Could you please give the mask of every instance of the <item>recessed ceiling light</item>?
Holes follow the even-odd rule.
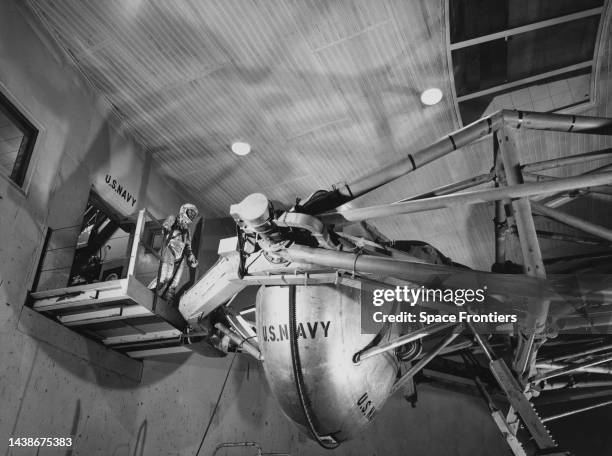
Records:
[[[249,143],[243,142],[234,142],[231,146],[231,150],[236,154],[242,156],[249,154],[251,150],[251,146]]]
[[[429,88],[423,91],[420,98],[422,103],[426,105],[434,105],[440,102],[443,96],[442,91],[438,88]]]

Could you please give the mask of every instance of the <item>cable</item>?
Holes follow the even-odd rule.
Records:
[[[244,266],[246,272],[247,270],[248,272],[248,268],[264,253],[264,250],[260,250],[255,257],[249,264]]]
[[[222,387],[210,418],[203,435],[197,451],[195,456],[199,455],[208,432],[223,394],[225,389],[226,384],[234,362],[238,353],[239,352],[235,352],[233,356],[227,371]]]
[[[290,344],[293,372],[295,380],[298,397],[306,422],[308,428],[311,434],[320,446],[326,449],[335,449],[341,444],[335,440],[331,434],[322,436],[317,431],[310,414],[310,401],[306,393],[299,353],[297,327],[296,304],[296,286],[290,286],[289,297],[289,322]]]

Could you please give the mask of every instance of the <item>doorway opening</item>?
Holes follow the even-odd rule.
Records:
[[[121,279],[127,276],[131,245],[135,226],[133,222],[120,216],[112,209],[92,190],[84,213],[80,230],[77,240],[74,257],[69,275],[68,286],[74,286]]]

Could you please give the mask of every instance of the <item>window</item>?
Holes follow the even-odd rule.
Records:
[[[449,33],[452,67],[459,110],[464,125],[500,109],[519,109],[552,112],[585,104],[592,100],[590,83],[595,63],[597,37],[600,32],[604,0],[447,0],[449,4]]]
[[[0,95],[0,173],[6,175],[16,184],[21,187],[23,186],[27,170],[38,131],[1,92]]]

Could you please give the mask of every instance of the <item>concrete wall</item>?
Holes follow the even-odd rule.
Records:
[[[193,455],[196,451],[220,393],[233,358],[207,358],[195,354],[170,357],[140,364],[107,350],[23,307],[38,260],[46,227],[60,228],[78,225],[92,184],[110,200],[117,195],[104,192],[106,173],[121,179],[138,200],[132,208],[117,200],[114,204],[128,212],[147,204],[159,218],[173,211],[185,197],[161,176],[135,144],[115,129],[107,117],[109,112],[45,34],[36,30],[14,0],[0,0],[0,86],[41,130],[24,191],[0,176],[0,444],[5,455]],[[503,454],[504,446],[482,404],[475,399],[425,390],[418,408],[413,410],[399,398],[393,398],[369,431],[334,453],[341,455],[361,454],[466,455]],[[251,440],[260,443],[265,450],[302,455],[330,454],[302,437],[283,416],[270,395],[259,366],[241,356],[236,359],[201,453],[209,455],[219,442]],[[71,451],[61,448],[28,449],[8,448],[8,437],[73,437],[75,444]],[[212,222],[205,226],[200,249],[204,267],[214,258],[217,237],[228,234],[224,222]],[[224,453],[230,455],[255,454],[240,450]],[[74,241],[74,231],[63,240],[67,245]]]

